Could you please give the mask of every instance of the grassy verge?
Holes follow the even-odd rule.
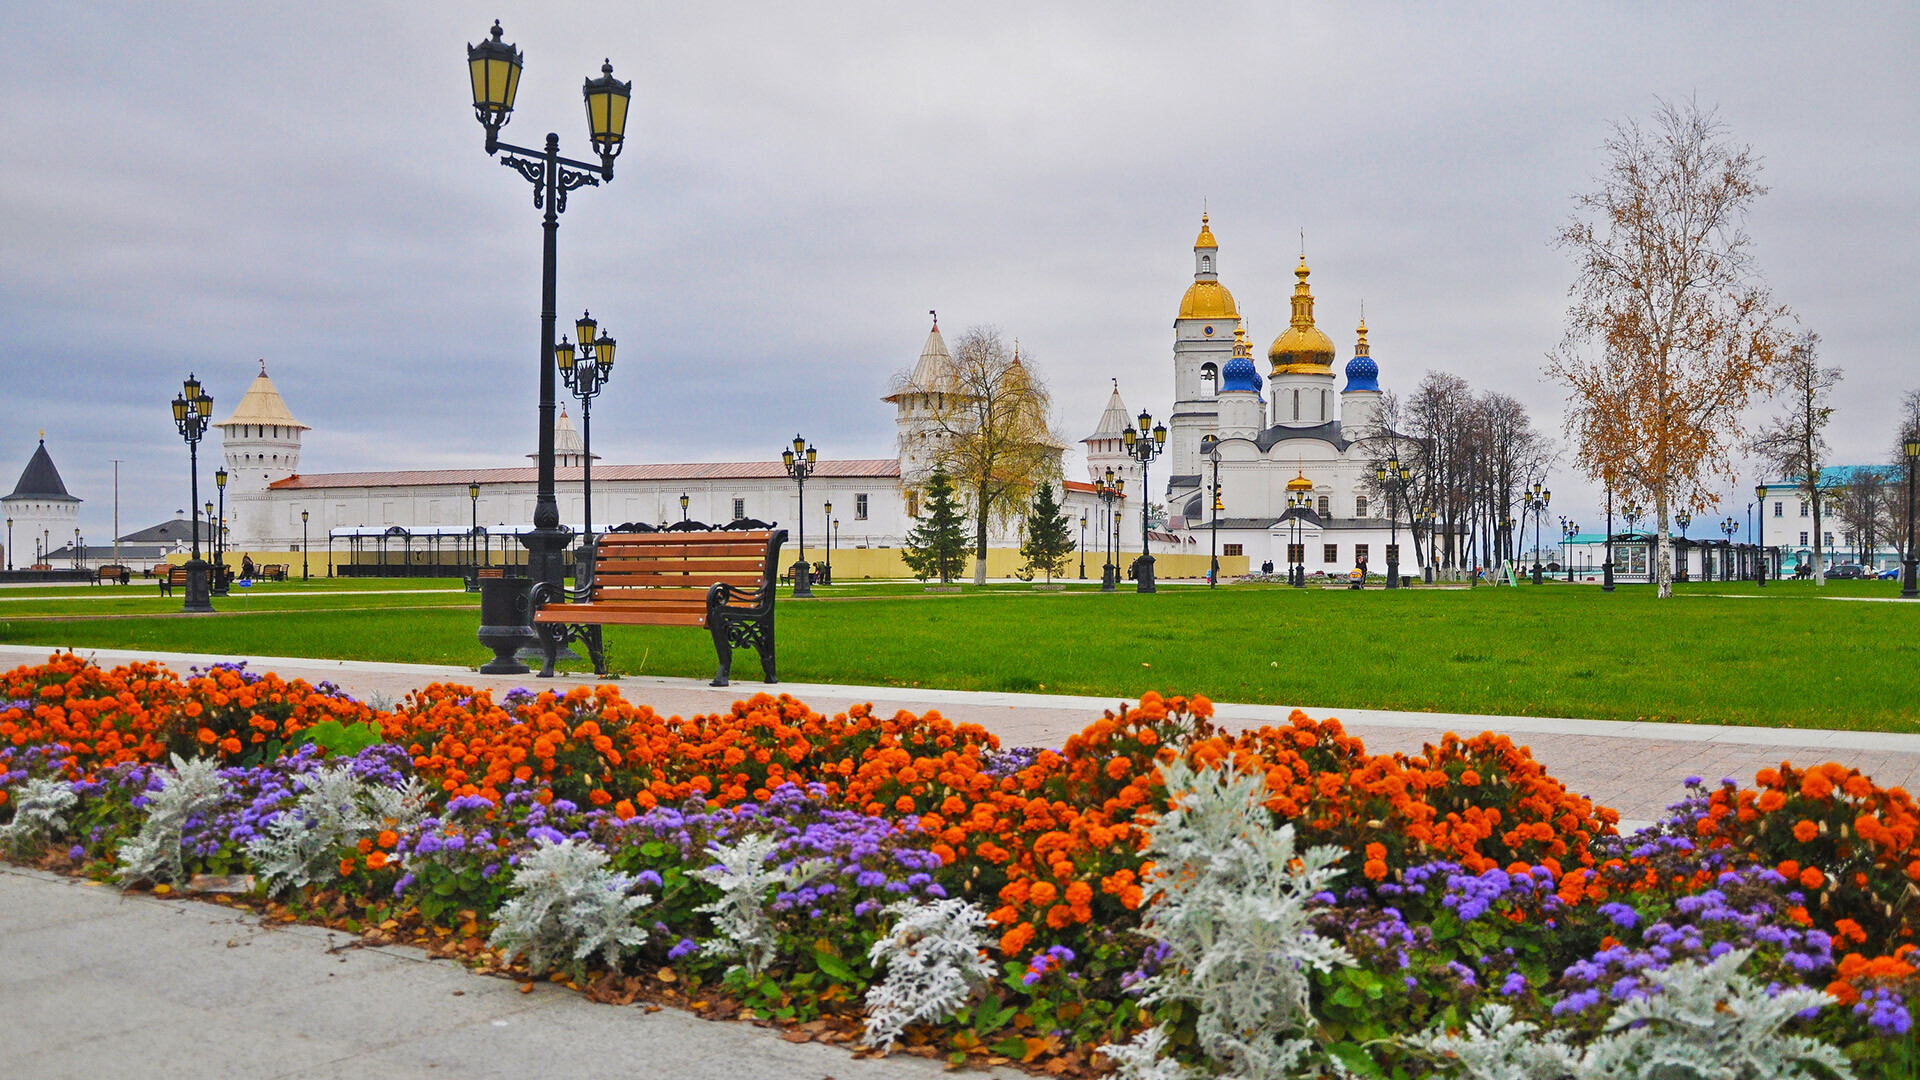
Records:
[[[1626,586],[1609,596],[1593,588],[1348,591],[1251,587],[1165,590],[1156,596],[1040,593],[1014,588],[931,596],[918,588],[861,587],[850,601],[782,601],[778,616],[782,678],[799,681],[1135,696],[1147,689],[1205,693],[1219,700],[1342,707],[1907,731],[1920,729],[1920,609],[1910,605],[1832,602],[1797,582],[1770,586],[1764,603],[1690,586],[1675,601],[1659,602],[1648,587]],[[478,616],[469,608],[420,607],[421,595],[337,598],[357,609],[260,612],[241,618],[132,617],[43,623],[0,618],[0,642],[477,665],[486,656],[473,639]],[[606,630],[612,668],[623,673],[706,677],[714,665],[709,638],[697,629],[619,627]],[[758,670],[750,652],[735,662],[743,678]]]

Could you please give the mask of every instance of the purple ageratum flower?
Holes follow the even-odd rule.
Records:
[[[1508,975],[1499,990],[1500,995],[1511,997],[1523,992],[1527,987],[1527,980],[1524,975],[1518,972],[1513,972]]]
[[[644,869],[635,876],[635,884],[647,885],[657,889],[662,887],[664,881],[657,872],[651,869]]]
[[[1616,926],[1629,929],[1637,925],[1639,915],[1630,907],[1622,903],[1615,902],[1602,905],[1597,909],[1599,913],[1609,918]]]
[[[668,959],[673,960],[679,960],[698,950],[698,944],[693,938],[683,938],[668,951]]]

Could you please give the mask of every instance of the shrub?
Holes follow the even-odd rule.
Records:
[[[67,831],[67,815],[80,800],[67,781],[43,777],[27,780],[9,800],[14,808],[12,819],[0,829],[0,846],[18,852],[30,852]]]
[[[122,843],[118,853],[119,875],[123,883],[130,884],[140,881],[161,881],[177,883],[184,879],[182,840],[189,822],[213,811],[221,802],[229,785],[218,773],[216,763],[209,759],[186,760],[174,755],[172,771],[163,771],[153,781],[159,785],[144,796],[146,813],[138,834]]]
[[[890,933],[872,945],[868,959],[886,971],[884,979],[869,990],[865,998],[868,1018],[864,1040],[868,1046],[890,1047],[910,1024],[938,1021],[955,1013],[968,1002],[969,996],[996,973],[993,965],[984,958],[986,913],[972,903],[956,899],[927,902],[908,900],[889,905],[885,911],[897,919]]]
[[[607,870],[607,854],[571,839],[556,843],[542,838],[532,851],[522,856],[512,879],[513,896],[498,909],[490,943],[514,955],[525,955],[534,974],[546,972],[556,956],[571,959],[579,976],[581,964],[597,952],[607,967],[616,968],[624,954],[646,942],[649,933],[634,922],[635,913],[652,902],[652,897],[634,893],[636,878]]]

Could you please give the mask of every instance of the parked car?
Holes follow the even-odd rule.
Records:
[[[1900,567],[1896,566],[1879,571],[1875,576],[1880,580],[1898,580],[1902,572]]]
[[[1863,565],[1856,563],[1837,563],[1828,570],[1827,574],[1828,578],[1845,579],[1860,579],[1868,576],[1868,571]]]

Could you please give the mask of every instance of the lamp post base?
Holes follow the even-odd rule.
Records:
[[[211,603],[210,574],[210,564],[196,557],[184,564],[186,575],[185,596],[182,610],[186,613],[213,613],[214,609]]]
[[[792,596],[799,598],[811,598],[812,594],[810,586],[810,566],[805,560],[801,560],[792,565],[791,571],[793,582]]]
[[[479,643],[494,653],[494,658],[481,666],[480,672],[486,674],[525,674],[532,670],[515,655],[520,651],[531,647],[538,641],[531,625],[531,578],[502,577],[480,581],[482,623],[477,632]]]
[[[1391,558],[1387,562],[1387,577],[1385,587],[1389,589],[1400,588],[1400,577],[1397,559]]]
[[[1134,564],[1137,593],[1157,593],[1154,574],[1154,558],[1149,555],[1142,555]]]
[[[1540,585],[1544,583],[1544,570],[1543,565],[1537,562],[1533,565],[1532,572],[1532,583],[1535,585]]]
[[[1904,560],[1903,569],[1903,585],[1900,596],[1906,599],[1920,598],[1920,573],[1916,570],[1920,567],[1920,563],[1912,559]]]
[[[1103,567],[1102,579],[1100,591],[1107,592],[1116,592],[1117,574],[1117,569],[1113,564],[1108,564]]]
[[[565,587],[565,553],[571,545],[574,537],[572,530],[557,526],[539,527],[516,535],[516,539],[528,550],[529,581],[545,581],[556,591]]]
[[[1603,565],[1603,580],[1602,589],[1607,592],[1611,592],[1615,590],[1613,563],[1606,561]]]

